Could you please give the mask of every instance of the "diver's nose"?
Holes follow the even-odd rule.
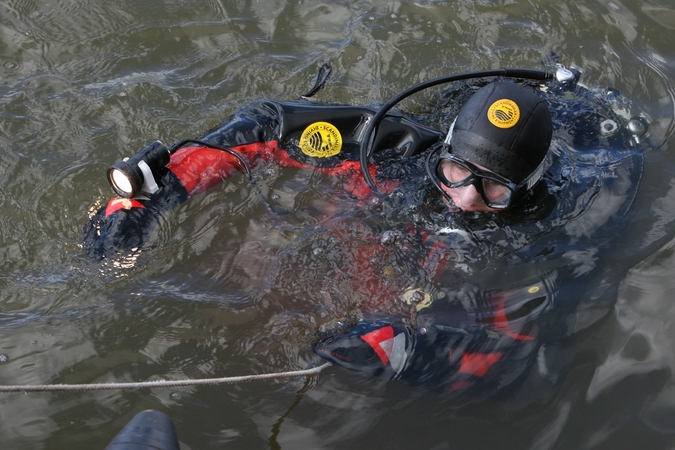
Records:
[[[468,207],[478,205],[484,203],[480,195],[476,190],[475,186],[471,185],[463,186],[457,188],[462,206]]]

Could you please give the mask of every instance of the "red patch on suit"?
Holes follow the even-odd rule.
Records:
[[[514,332],[509,325],[505,310],[505,306],[507,298],[507,296],[503,294],[499,296],[499,303],[495,311],[495,316],[492,322],[495,324],[494,329],[514,339],[519,340],[533,340],[536,339],[532,336],[522,334]]]
[[[475,353],[469,353],[465,352],[462,356],[460,363],[459,373],[464,373],[481,377],[485,375],[494,363],[495,363],[502,357],[502,353],[489,353],[485,354]]]
[[[138,201],[133,199],[121,198],[112,198],[106,207],[105,216],[108,217],[117,211],[122,209],[129,210],[132,208],[145,208],[143,204]]]
[[[386,351],[380,344],[394,338],[394,329],[390,326],[386,326],[362,336],[360,337],[370,345],[379,357],[385,366],[389,363],[389,355]]]

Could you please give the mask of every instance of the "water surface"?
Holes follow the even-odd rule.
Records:
[[[82,224],[112,195],[104,177],[107,166],[158,138],[167,143],[199,135],[246,102],[262,98],[295,99],[309,88],[321,63],[331,62],[335,75],[319,96],[323,100],[358,104],[380,103],[416,82],[461,71],[505,67],[541,67],[542,58],[552,52],[584,69],[582,81],[588,86],[616,88],[652,118],[650,151],[638,199],[636,233],[625,241],[631,271],[621,282],[617,306],[582,339],[586,347],[563,382],[541,402],[486,401],[458,404],[428,391],[333,368],[312,379],[213,387],[74,393],[0,394],[0,438],[4,449],[102,448],[138,412],[151,407],[168,413],[175,422],[184,449],[333,448],[667,448],[675,447],[675,329],[672,224],[675,219],[675,157],[673,153],[675,10],[668,0],[589,1],[585,2],[485,0],[448,2],[334,1],[78,1],[10,0],[0,3],[0,355],[0,384],[77,383],[218,377],[303,368],[316,361],[306,344],[334,303],[303,298],[301,279],[273,298],[259,294],[274,254],[296,240],[295,230],[312,224],[313,215],[295,217],[295,226],[280,230],[244,177],[237,177],[168,214],[151,248],[132,259],[120,258],[102,263],[89,260],[80,247]],[[313,189],[289,196],[281,172],[268,188],[278,205],[298,209],[313,203]],[[305,181],[312,188],[326,182],[307,173]]]

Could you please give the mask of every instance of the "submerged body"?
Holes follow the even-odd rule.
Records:
[[[312,284],[302,294],[316,297],[339,288],[349,307],[334,312],[342,324],[319,332],[313,346],[316,354],[337,364],[388,378],[399,378],[431,388],[489,394],[520,381],[536,359],[545,367],[547,352],[606,313],[616,297],[617,281],[625,270],[618,264],[621,249],[611,247],[628,220],[642,171],[642,151],[625,132],[603,133],[601,127],[608,121],[619,121],[608,100],[579,87],[563,96],[552,91],[538,93],[549,105],[554,123],[554,138],[542,181],[514,211],[473,213],[472,208],[450,207],[433,190],[424,172],[427,156],[444,140],[447,130],[400,115],[386,116],[374,143],[375,162],[367,169],[389,196],[379,203],[361,175],[358,151],[364,128],[377,109],[308,102],[260,102],[244,107],[201,139],[210,144],[232,148],[255,168],[271,163],[287,169],[312,169],[333,178],[345,193],[344,205],[337,205],[334,196],[321,205],[322,227],[312,225],[302,241],[279,252],[267,289],[293,296],[290,278],[300,276]],[[159,181],[161,189],[148,198],[113,199],[85,226],[85,247],[92,257],[112,257],[116,252],[140,249],[151,237],[162,213],[233,175],[239,167],[238,159],[218,149],[195,145],[177,150]],[[451,118],[475,86],[467,85],[448,96],[449,111],[443,112]],[[302,267],[286,265],[283,258],[305,251]]]

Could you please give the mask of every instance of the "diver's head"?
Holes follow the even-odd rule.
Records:
[[[508,208],[523,198],[542,177],[544,161],[548,151],[552,134],[551,116],[548,107],[541,98],[530,89],[511,82],[494,82],[478,90],[461,109],[449,132],[432,174],[437,180],[441,189],[463,211],[494,211]]]

